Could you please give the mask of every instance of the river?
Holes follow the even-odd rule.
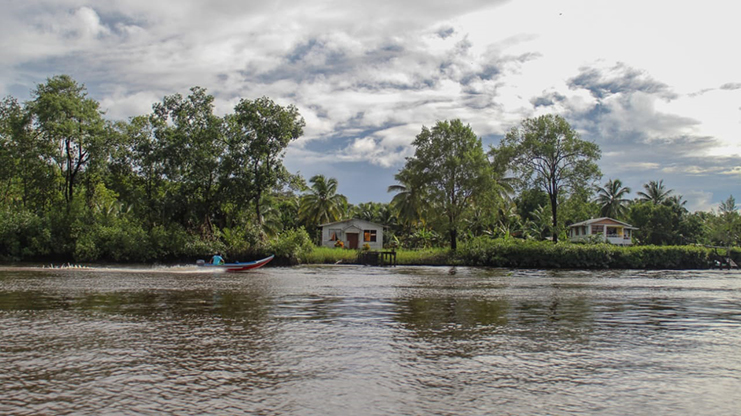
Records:
[[[741,271],[552,271],[427,267],[302,266],[291,268],[265,268],[245,274],[206,273],[187,267],[70,269],[0,268],[0,414],[25,415],[53,414],[304,415],[522,415],[534,414],[667,415],[741,415]]]

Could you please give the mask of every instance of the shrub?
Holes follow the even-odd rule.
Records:
[[[7,209],[0,211],[0,259],[14,261],[26,260],[48,255],[51,251],[52,237],[48,221],[26,210]]]
[[[633,269],[699,269],[708,268],[710,264],[710,249],[694,246],[634,246],[624,247],[605,244],[573,244],[566,242],[557,243],[528,241],[512,239],[496,240],[483,237],[479,237],[462,244],[456,254],[461,263],[474,266],[508,267],[521,268],[563,268],[586,269],[598,268]]]
[[[277,257],[285,259],[290,264],[297,264],[310,253],[314,246],[309,235],[304,228],[286,230],[277,237],[269,242],[266,248]]]

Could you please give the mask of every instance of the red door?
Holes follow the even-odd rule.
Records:
[[[358,242],[359,234],[357,233],[347,233],[348,247],[350,249],[358,249]]]

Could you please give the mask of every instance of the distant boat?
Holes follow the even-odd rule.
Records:
[[[197,263],[198,266],[207,268],[221,270],[225,270],[229,272],[238,272],[250,270],[259,268],[270,262],[274,257],[274,255],[272,255],[263,259],[250,262],[243,262],[216,264],[207,263],[203,260],[198,260]]]

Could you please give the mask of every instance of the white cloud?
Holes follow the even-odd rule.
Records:
[[[692,190],[684,192],[683,197],[687,202],[686,208],[691,212],[702,211],[709,211],[712,209],[717,209],[719,204],[717,202],[713,202],[713,193],[699,190]]]
[[[431,126],[438,120],[460,118],[480,136],[500,136],[524,118],[554,112],[566,115],[584,135],[606,147],[603,164],[606,176],[637,171],[714,177],[736,165],[732,160],[712,169],[712,157],[741,157],[741,65],[728,45],[741,34],[735,20],[739,10],[732,2],[713,0],[704,1],[700,12],[696,4],[639,1],[595,2],[586,0],[450,1],[303,1],[267,2],[224,0],[143,1],[29,0],[9,3],[0,17],[0,49],[4,50],[0,71],[0,92],[30,88],[50,76],[67,72],[89,87],[110,118],[121,119],[147,112],[161,98],[200,85],[216,96],[216,111],[221,114],[231,111],[239,98],[253,99],[265,95],[284,105],[296,104],[306,121],[305,136],[292,144],[286,158],[317,165],[366,162],[382,167],[399,167],[412,151],[409,145],[423,125]],[[662,149],[654,154],[635,154],[637,148]],[[703,159],[678,162],[680,156]]]

